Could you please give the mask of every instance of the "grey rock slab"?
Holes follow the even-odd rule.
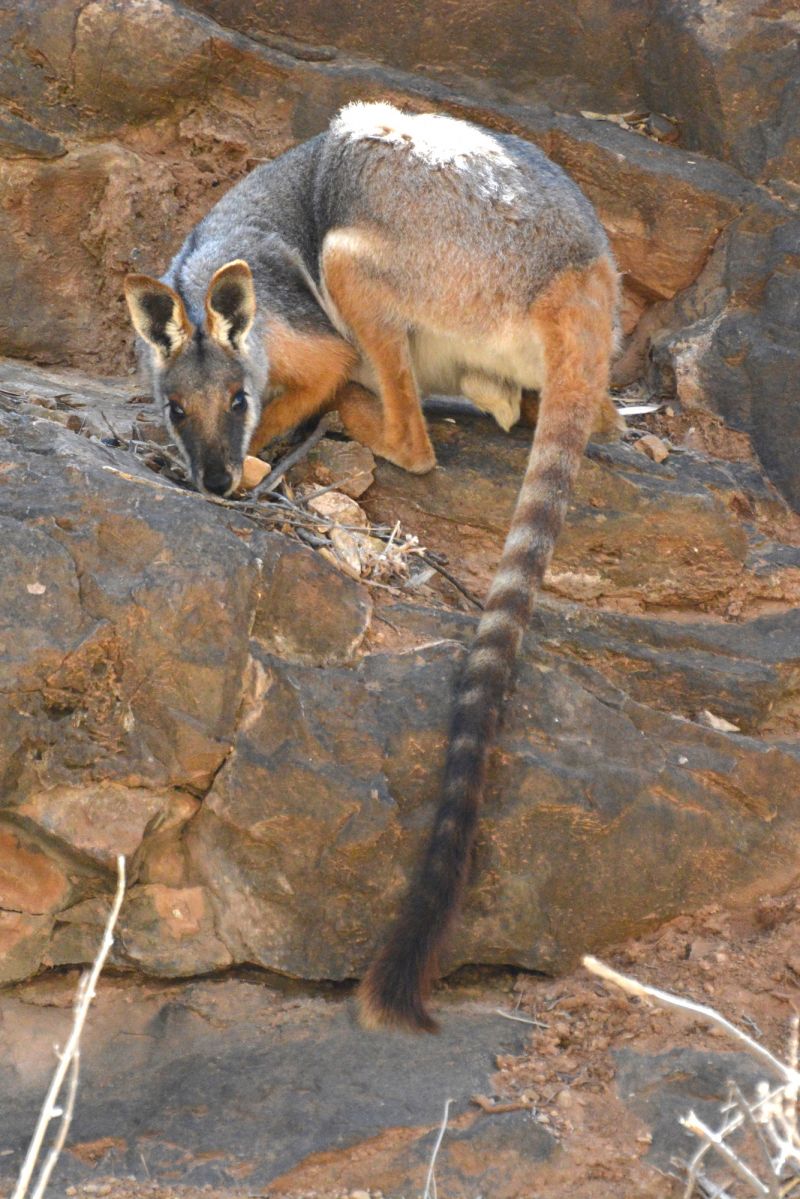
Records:
[[[472,1093],[486,1093],[496,1054],[519,1053],[526,1030],[497,1016],[493,1009],[504,1001],[501,993],[485,995],[481,1002],[450,1004],[444,1014],[442,1033],[434,1038],[365,1033],[354,1024],[351,1002],[275,992],[262,982],[225,979],[163,989],[102,981],[82,1045],[81,1084],[68,1146],[58,1166],[51,1194],[61,1196],[67,1185],[100,1174],[199,1185],[237,1185],[252,1195],[314,1154],[340,1152],[392,1129],[423,1136],[440,1123],[445,1098],[453,1098],[452,1118],[466,1114]],[[33,1125],[53,1063],[52,1043],[63,1039],[72,1014],[49,1005],[35,990],[0,997],[0,1179],[13,1177]],[[463,1135],[476,1139],[476,1151],[498,1148],[505,1127],[490,1118]],[[530,1140],[532,1158],[547,1154],[549,1140],[534,1128]],[[93,1162],[87,1159],[92,1143],[100,1143]],[[416,1157],[422,1170],[428,1140]]]
[[[632,1049],[624,1049],[614,1052],[617,1067],[616,1086],[621,1099],[650,1127],[653,1140],[646,1160],[662,1171],[684,1177],[679,1163],[688,1161],[700,1144],[698,1140],[684,1129],[679,1121],[691,1111],[712,1128],[717,1129],[724,1123],[721,1108],[728,1096],[728,1084],[733,1079],[747,1098],[755,1098],[755,1088],[761,1081],[775,1083],[762,1065],[744,1053],[673,1049],[660,1054],[645,1054]]]

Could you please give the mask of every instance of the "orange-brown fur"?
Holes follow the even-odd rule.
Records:
[[[424,1004],[439,967],[439,955],[464,889],[481,801],[489,749],[495,737],[521,639],[529,618],[535,589],[541,582],[565,515],[567,502],[590,432],[606,404],[610,359],[613,348],[617,279],[612,262],[603,256],[586,268],[567,268],[545,288],[530,309],[532,331],[543,343],[546,371],[533,446],[502,557],[455,697],[441,800],[427,848],[384,949],[372,963],[359,989],[360,1020],[368,1027],[389,1024],[431,1031],[436,1027]]]
[[[363,238],[357,240],[346,232],[328,241],[323,251],[323,269],[327,291],[337,310],[375,369],[380,389],[381,419],[378,427],[375,408],[371,409],[364,396],[352,398],[346,406],[346,418],[360,440],[367,440],[375,452],[397,465],[415,473],[423,473],[435,466],[435,455],[427,432],[411,364],[406,327],[396,316],[396,296],[369,269],[365,269],[360,253],[353,254],[352,244],[363,245]]]
[[[268,323],[266,336],[271,361],[270,382],[273,389],[282,389],[264,408],[260,421],[251,439],[250,453],[256,454],[273,439],[291,430],[312,416],[332,406],[335,396],[346,380],[357,354],[343,338],[298,332],[285,322],[274,319]]]

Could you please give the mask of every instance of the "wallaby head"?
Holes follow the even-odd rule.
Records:
[[[251,271],[246,262],[237,259],[217,269],[207,288],[203,313],[189,313],[181,296],[170,285],[137,273],[126,276],[125,293],[133,325],[146,346],[155,402],[161,405],[167,425],[185,459],[196,488],[225,497],[237,487],[253,430],[258,424],[267,376],[266,356],[259,338],[250,336],[256,315],[256,298]]]

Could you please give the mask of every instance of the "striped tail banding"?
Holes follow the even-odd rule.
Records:
[[[602,351],[587,355],[585,337],[571,338],[562,303],[558,305],[558,332],[549,348],[548,384],[543,393],[535,439],[500,563],[455,694],[440,803],[424,855],[415,872],[387,942],[371,964],[359,988],[360,1019],[366,1027],[389,1026],[432,1032],[438,1028],[425,1003],[438,969],[438,956],[460,904],[467,878],[489,755],[498,727],[522,638],[529,622],[535,592],[542,581],[565,518],[568,501],[600,400],[606,394],[616,280],[609,262],[613,283],[607,308],[608,331]],[[586,334],[586,294],[584,290],[577,319],[578,331]]]

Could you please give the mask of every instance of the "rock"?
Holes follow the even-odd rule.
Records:
[[[326,565],[320,558],[291,543],[274,541],[267,548],[268,556],[265,562],[265,586],[256,608],[253,638],[267,651],[289,660],[322,666],[353,661],[370,625],[372,606],[369,597],[333,568]]]
[[[8,159],[19,158],[51,159],[60,157],[68,152],[62,140],[37,128],[29,122],[9,112],[0,112],[0,157]]]
[[[106,866],[114,867],[117,855],[131,856],[141,844],[145,832],[150,829],[164,831],[187,822],[198,808],[197,801],[182,792],[160,792],[111,784],[97,786],[59,787],[28,795],[16,810],[63,841],[97,859]]]
[[[634,449],[644,454],[652,460],[657,463],[665,461],[669,455],[669,449],[660,438],[652,434],[647,434],[634,442]]]
[[[256,487],[264,479],[271,469],[270,464],[261,459],[246,454],[243,465],[242,474],[238,491],[249,491]]]
[[[800,433],[800,411],[794,399],[796,375],[800,366],[800,278],[796,266],[800,259],[800,222],[775,212],[740,218],[723,236],[696,284],[660,315],[661,329],[653,335],[650,372],[653,387],[666,397],[675,397],[688,409],[709,409],[720,413],[733,428],[749,433],[767,473],[795,507],[800,506],[800,476],[793,448]]]
[[[29,370],[8,410],[1,409],[0,519],[5,539],[0,757],[6,889],[0,904],[37,920],[11,923],[9,974],[92,960],[107,912],[114,853],[127,852],[132,880],[114,965],[170,976],[249,962],[302,978],[352,978],[363,968],[406,882],[436,798],[451,687],[475,619],[453,609],[450,584],[377,599],[309,549],[151,473],[133,456],[49,421],[24,399],[36,373]],[[714,899],[746,900],[755,888],[779,887],[796,868],[791,849],[797,821],[797,625],[800,554],[762,531],[792,528],[789,515],[752,465],[677,453],[660,466],[625,446],[596,446],[587,458],[565,532],[523,656],[515,699],[495,758],[480,836],[478,875],[445,967],[469,961],[514,962],[545,971],[560,970],[582,952]],[[381,464],[365,504],[370,518],[401,523],[449,562],[457,578],[480,592],[498,556],[529,446],[524,431],[505,436],[483,417],[431,421],[441,467],[424,481]],[[706,708],[742,733],[701,727],[695,717]],[[642,868],[634,874],[620,866],[634,854]],[[754,615],[769,596],[772,615]]]
[[[480,1002],[448,1004],[440,1036],[425,1041],[398,1035],[366,1035],[354,1025],[350,1004],[335,996],[299,996],[289,989],[230,978],[160,986],[102,979],[91,1015],[91,1034],[82,1044],[80,1103],[76,1107],[68,1150],[62,1154],[53,1178],[53,1193],[62,1194],[67,1185],[121,1183],[148,1190],[155,1182],[173,1190],[186,1187],[240,1190],[243,1180],[249,1193],[316,1193],[315,1172],[325,1160],[342,1191],[361,1188],[366,1179],[373,1194],[421,1194],[445,1098],[452,1097],[450,1129],[437,1172],[441,1193],[456,1195],[484,1193],[515,1199],[524,1162],[528,1171],[552,1152],[555,1142],[524,1113],[489,1118],[473,1111],[470,1095],[486,1090],[496,1055],[521,1052],[526,1028],[498,1018],[493,1009],[508,999],[500,987],[484,991]],[[72,1012],[36,1003],[35,983],[19,995],[5,992],[0,999],[0,1119],[6,1153],[0,1155],[0,1185],[15,1177],[53,1065],[53,1043],[63,1043]],[[499,1152],[508,1153],[510,1179],[500,1177]]]
[[[37,971],[45,954],[53,927],[53,917],[44,915],[36,916],[21,912],[0,910],[0,985],[26,979]]]
[[[489,788],[478,857],[477,880],[447,959],[447,968],[475,958],[552,972],[574,961],[581,947],[625,936],[647,926],[654,911],[671,912],[788,878],[794,868],[780,828],[800,818],[794,798],[798,763],[785,752],[708,730],[631,702],[584,667],[573,668],[540,652],[526,659]],[[214,896],[218,928],[237,956],[292,975],[343,978],[359,973],[375,948],[375,930],[402,893],[435,797],[449,690],[459,660],[441,629],[438,644],[396,657],[369,655],[354,671],[332,673],[326,685],[308,667],[282,669],[272,662],[260,716],[241,737],[186,835],[192,870]],[[632,853],[642,866],[634,875],[619,866]],[[266,810],[257,798],[268,790],[281,800]],[[336,707],[348,712],[347,729],[337,726]],[[308,888],[308,860],[315,862],[315,888]],[[729,813],[720,824],[707,805]],[[414,695],[411,709],[401,697]]]
[[[354,442],[343,442],[325,438],[317,445],[308,457],[322,483],[326,484],[334,483],[338,491],[356,500],[366,492],[374,480],[375,459],[371,450]]]
[[[232,964],[232,955],[216,934],[208,894],[200,887],[177,888],[156,884],[135,887],[130,891],[120,916],[121,957],[126,961],[142,966],[151,973],[174,977],[203,973],[226,968]]]
[[[38,915],[53,913],[67,906],[70,898],[74,893],[71,882],[62,865],[48,855],[47,851],[27,830],[4,822],[0,827],[0,910]]]
[[[345,494],[334,490],[318,496],[312,496],[307,503],[307,507],[314,513],[330,521],[344,525],[354,525],[361,528],[367,528],[368,521],[363,509],[352,499]]]

